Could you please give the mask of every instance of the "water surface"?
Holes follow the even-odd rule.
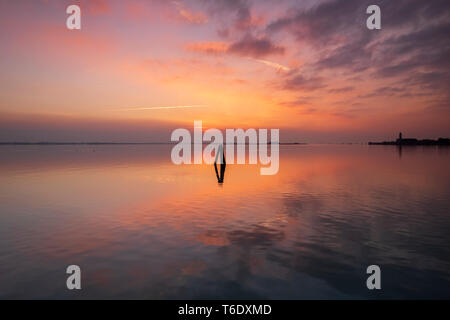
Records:
[[[448,148],[416,147],[399,149],[394,146],[330,145],[280,146],[280,172],[274,176],[260,176],[258,165],[227,165],[224,184],[218,185],[213,167],[206,165],[173,165],[170,161],[170,145],[123,145],[119,146],[0,146],[0,298],[18,299],[31,298],[58,298],[221,299],[243,299],[360,298],[364,299],[431,298],[450,298],[450,153]],[[66,290],[66,267],[73,263],[82,268],[82,291]],[[382,273],[382,291],[369,291],[366,286],[366,267],[373,264],[380,265]]]

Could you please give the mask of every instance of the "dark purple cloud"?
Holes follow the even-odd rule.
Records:
[[[286,48],[279,46],[275,45],[271,40],[265,37],[260,38],[256,38],[250,35],[247,35],[242,39],[238,41],[231,44],[227,52],[245,56],[249,56],[257,58],[264,57],[264,56],[277,54],[280,55],[284,54]]]
[[[222,28],[218,31],[219,35],[225,36],[229,36],[230,29],[234,28],[240,31],[248,32],[251,25],[252,18],[251,9],[251,5],[250,1],[244,0],[199,0],[204,3],[210,15],[223,18],[223,20],[229,21],[231,18],[231,22],[227,26]]]
[[[417,91],[426,90],[434,90],[435,94],[448,96],[450,89],[450,2],[446,0],[427,1],[419,0],[381,0],[377,1],[367,0],[334,0],[321,3],[307,10],[300,8],[287,11],[285,15],[271,22],[264,30],[270,35],[286,33],[292,35],[300,48],[306,45],[311,47],[319,53],[314,61],[308,61],[304,68],[311,70],[319,77],[322,72],[336,70],[343,74],[357,76],[362,75],[386,81],[379,89],[374,89],[373,96],[387,94],[392,82],[396,84],[401,83],[396,88],[405,91],[409,89]],[[296,74],[285,80],[285,88],[295,90],[301,88],[320,88],[328,85],[333,79],[323,82],[319,86],[316,78],[308,79]],[[373,3],[381,7],[382,29],[373,31],[366,28],[366,8]],[[354,87],[359,86],[356,81]],[[312,83],[308,84],[309,79]]]
[[[0,113],[0,142],[83,142],[170,142],[170,134],[175,128],[184,127],[184,125],[152,120],[106,120],[93,118],[79,117],[72,117],[57,115],[46,116],[29,114],[30,115]]]
[[[392,96],[404,93],[405,92],[405,88],[400,87],[396,87],[384,86],[386,87],[382,87],[378,88],[371,93],[364,95],[358,97],[361,98],[370,98],[382,96]]]
[[[325,87],[324,80],[323,78],[317,77],[310,77],[308,78],[300,74],[297,74],[287,78],[284,82],[283,88],[285,89],[292,90],[313,91],[319,89],[320,89]]]

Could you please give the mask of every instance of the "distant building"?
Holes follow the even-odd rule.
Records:
[[[419,140],[414,138],[410,138],[404,139],[403,136],[402,132],[400,132],[398,137],[396,141],[373,142],[369,142],[369,145],[399,145],[397,146],[407,145],[411,146],[418,145],[427,145],[432,146],[436,145],[441,146],[446,146],[450,145],[450,139],[446,138],[440,138],[437,140],[433,140],[429,139]]]
[[[416,139],[403,139],[403,136],[401,132],[399,133],[399,137],[396,141],[396,144],[399,145],[414,145],[418,144],[418,140]]]

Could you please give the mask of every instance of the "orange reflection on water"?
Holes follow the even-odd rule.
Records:
[[[4,149],[0,162],[2,200],[0,218],[6,231],[2,233],[2,241],[18,256],[35,261],[57,261],[61,264],[79,263],[90,267],[86,271],[90,286],[108,287],[126,277],[129,286],[143,287],[148,279],[156,279],[154,296],[166,296],[193,277],[205,277],[220,264],[224,276],[244,280],[253,274],[288,275],[288,270],[278,270],[262,254],[269,248],[278,248],[279,252],[297,255],[324,255],[322,251],[314,252],[309,246],[326,245],[327,250],[338,250],[351,255],[357,243],[353,239],[353,234],[363,228],[369,228],[370,242],[390,245],[396,256],[407,258],[410,252],[394,241],[385,244],[397,232],[409,234],[416,229],[414,222],[423,219],[424,204],[431,198],[434,202],[445,201],[450,175],[446,163],[449,153],[442,149],[404,149],[401,156],[394,148],[374,148],[366,146],[280,146],[280,170],[275,176],[261,176],[259,165],[227,165],[224,183],[218,185],[213,165],[173,165],[170,159],[171,146],[63,147]],[[436,213],[434,219],[426,223],[445,224],[444,217]],[[426,265],[431,268],[440,264],[428,259]],[[304,258],[289,262],[302,265]],[[165,287],[168,281],[174,287]]]

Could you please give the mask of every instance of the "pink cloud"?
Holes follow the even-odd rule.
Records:
[[[210,54],[218,54],[227,52],[229,47],[229,44],[225,42],[217,41],[208,41],[204,42],[201,42],[189,43],[183,48],[188,51],[189,51],[205,53]]]
[[[206,15],[201,12],[195,12],[185,7],[184,5],[177,1],[174,1],[173,3],[180,17],[184,20],[190,23],[195,24],[204,24],[208,22],[208,17],[207,19]]]
[[[79,4],[82,9],[86,9],[89,14],[94,16],[98,15],[109,14],[113,11],[108,1],[104,0],[79,0]]]

